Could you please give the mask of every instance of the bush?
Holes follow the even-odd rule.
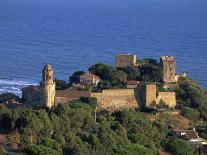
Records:
[[[89,104],[95,111],[97,104],[97,98],[93,97],[82,97],[79,99],[83,102]]]
[[[167,150],[173,154],[174,155],[195,155],[197,154],[192,146],[184,141],[185,140],[176,139],[178,140],[172,140],[168,143],[167,148]]]
[[[196,120],[199,118],[199,114],[198,110],[191,108],[187,107],[183,107],[181,110],[181,115],[184,115],[182,116],[189,118],[187,119]]]
[[[21,102],[21,99],[19,97],[12,93],[4,93],[0,95],[0,103],[3,103],[8,102],[12,100],[14,100],[20,102]]]
[[[141,145],[137,144],[129,144],[131,145],[127,145],[117,146],[119,147],[115,148],[114,153],[114,155],[153,155],[153,152],[147,148]]]
[[[61,146],[54,140],[50,138],[46,137],[47,138],[42,138],[40,142],[40,145],[51,148],[57,151],[61,152]]]
[[[2,147],[0,147],[0,154],[2,155],[6,153],[6,150]]]
[[[173,89],[176,93],[177,102],[182,106],[191,108],[199,110],[198,111],[200,116],[205,120],[207,120],[207,97],[206,92],[201,86],[191,79],[189,78],[183,78],[179,80],[178,85],[177,87]],[[196,117],[196,111],[194,111],[191,109],[184,109],[183,114],[186,115],[190,113],[194,113],[194,117]]]
[[[51,148],[40,145],[30,145],[29,147],[25,148],[25,152],[31,155],[59,155],[62,153],[55,151],[57,150],[51,149]]]
[[[69,87],[69,86],[66,81],[62,80],[59,80],[55,79],[56,89],[59,90],[63,90]]]

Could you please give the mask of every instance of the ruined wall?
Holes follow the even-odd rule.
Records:
[[[134,54],[130,55],[132,54],[118,54],[117,56],[116,54],[115,63],[116,68],[121,68],[132,67],[136,65],[136,55]]]
[[[112,89],[110,90],[103,90],[102,93],[92,93],[91,95],[92,97],[96,97],[98,102],[98,110],[103,110],[103,109],[111,111],[117,110],[125,108],[130,108],[134,109],[138,107],[138,104],[136,99],[135,90],[133,89]]]
[[[158,96],[157,97],[157,101],[156,99],[157,104],[159,104],[161,100],[162,101],[167,105],[172,108],[175,108],[176,104],[176,93],[174,92],[159,92]]]

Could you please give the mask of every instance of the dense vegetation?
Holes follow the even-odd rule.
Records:
[[[204,89],[197,83],[193,80],[189,78],[181,78],[175,88],[173,88],[173,91],[175,91],[177,96],[177,102],[180,106],[181,111],[182,109],[182,114],[188,118],[191,119],[195,120],[200,119],[207,120],[207,95],[205,89]]]
[[[112,114],[108,114],[104,116],[97,116],[96,122],[94,118],[95,100],[82,98],[82,101],[76,101],[70,104],[60,105],[49,110],[42,108],[34,110],[30,108],[22,107],[15,110],[9,109],[2,105],[0,107],[0,124],[1,132],[8,133],[16,133],[21,136],[12,143],[17,143],[18,146],[23,147],[28,154],[38,154],[42,155],[49,154],[60,154],[64,152],[66,154],[76,154],[78,155],[97,154],[101,155],[110,154],[152,155],[157,153],[159,149],[166,147],[169,145],[173,151],[177,149],[177,145],[172,145],[166,137],[167,131],[168,131],[167,126],[162,120],[158,120],[151,123],[144,113],[137,112],[129,110],[119,111]],[[178,145],[180,146],[191,148],[185,151],[191,151],[193,149],[184,142]],[[83,101],[88,103],[81,102]]]
[[[0,94],[0,103],[3,103],[8,102],[12,100],[14,100],[20,102],[21,102],[21,99],[17,96],[15,94],[9,93],[2,93],[4,94]]]
[[[150,59],[144,59],[138,61],[138,66],[134,67],[122,68],[118,68],[116,69],[111,66],[104,64],[99,63],[94,65],[89,68],[89,72],[98,75],[102,80],[103,81],[99,84],[100,88],[116,88],[116,87],[120,88],[125,87],[127,79],[128,80],[135,80],[149,82],[161,82],[162,80],[162,69],[160,65],[156,60]]]

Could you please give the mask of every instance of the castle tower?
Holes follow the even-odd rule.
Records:
[[[115,58],[115,67],[118,68],[123,68],[132,67],[136,66],[136,54],[117,54]]]
[[[53,80],[53,71],[51,65],[47,64],[48,65],[45,65],[43,70],[42,73],[43,77],[41,78],[43,78],[42,82],[40,86],[40,92],[41,102],[46,106],[50,108],[55,105],[55,90],[56,92],[55,86],[55,82]]]
[[[169,83],[173,83],[175,82],[176,68],[176,61],[175,57],[169,56],[162,56],[160,60],[161,66],[163,70],[163,82]]]
[[[144,96],[143,105],[144,103],[143,107],[151,107],[155,106],[156,102],[156,85],[154,84],[144,84],[143,87],[143,98]]]

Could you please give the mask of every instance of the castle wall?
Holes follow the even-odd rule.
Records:
[[[98,102],[98,110],[103,110],[103,109],[111,111],[117,110],[125,108],[130,108],[134,109],[138,107],[138,103],[137,102],[135,93],[134,89],[112,89],[110,90],[103,90],[102,93],[92,93],[91,95],[92,97],[96,97]]]
[[[156,99],[157,104],[159,104],[161,100],[162,101],[167,105],[172,108],[175,108],[176,104],[176,93],[174,92],[159,92],[158,96],[157,97],[157,101]]]
[[[78,98],[74,98],[62,97],[55,97],[55,104],[64,104],[74,100]]]

